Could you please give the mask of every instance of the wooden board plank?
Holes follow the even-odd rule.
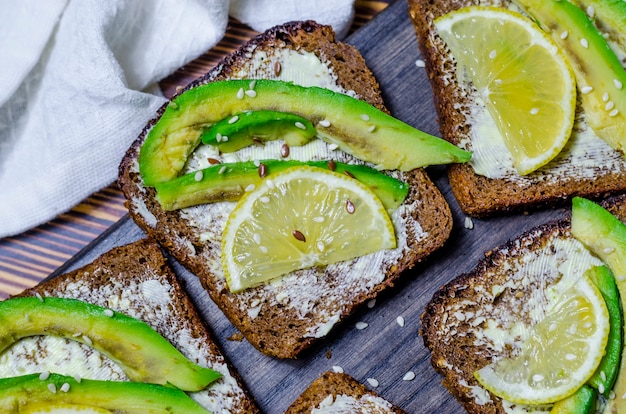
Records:
[[[431,368],[429,355],[419,336],[419,317],[425,305],[440,286],[460,274],[472,269],[485,252],[530,228],[563,215],[563,210],[547,210],[524,215],[504,216],[474,221],[474,229],[464,228],[465,218],[450,192],[444,167],[427,170],[450,204],[455,222],[451,237],[443,248],[403,277],[399,284],[379,297],[373,308],[365,307],[330,333],[326,339],[305,352],[299,359],[285,361],[263,356],[245,341],[228,340],[236,331],[203,291],[197,279],[173,260],[175,272],[185,281],[188,291],[217,338],[219,343],[264,411],[268,413],[281,413],[314,378],[336,365],[367,385],[367,378],[375,378],[379,383],[376,392],[412,413],[463,413],[462,408],[441,385],[441,377]],[[369,23],[346,40],[360,50],[379,81],[387,104],[393,114],[408,123],[434,134],[438,133],[430,86],[423,68],[416,67],[415,63],[420,57],[413,28],[408,17],[406,1],[396,1]],[[112,247],[130,242],[144,236],[130,219],[124,218],[60,270],[65,271],[81,266]],[[417,377],[412,381],[403,381],[406,371],[414,371]],[[365,330],[357,330],[354,324],[361,320],[369,324]],[[395,321],[401,315],[406,322],[403,328]]]

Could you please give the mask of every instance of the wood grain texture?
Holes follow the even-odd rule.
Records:
[[[115,182],[109,186],[94,194],[72,209],[50,222],[19,235],[0,239],[0,299],[6,298],[38,283],[91,243],[107,229],[127,214],[124,204],[124,198]],[[230,19],[225,37],[216,46],[163,80],[160,85],[165,96],[170,97],[175,93],[177,86],[183,86],[202,75],[219,62],[220,59],[257,34],[257,33],[234,19]],[[389,1],[357,0],[355,4],[355,15],[350,33],[355,32],[377,14],[388,6]]]
[[[262,355],[245,341],[228,340],[237,332],[208,297],[195,277],[172,259],[172,265],[227,355],[264,411],[268,413],[281,413],[318,375],[337,365],[366,386],[368,377],[376,379],[380,385],[373,390],[410,413],[463,413],[463,409],[441,385],[441,378],[430,366],[430,356],[418,334],[420,314],[437,289],[458,275],[470,271],[487,251],[533,227],[564,215],[562,210],[547,210],[521,215],[502,216],[473,221],[473,229],[465,228],[465,218],[451,194],[444,167],[427,169],[451,206],[455,224],[451,236],[445,246],[424,262],[405,274],[397,285],[379,296],[372,308],[364,307],[330,333],[326,339],[304,352],[299,359],[284,361]],[[430,86],[424,70],[415,64],[420,57],[413,28],[408,17],[405,1],[396,1],[365,26],[346,40],[360,50],[381,85],[386,103],[393,115],[418,128],[437,134],[438,130]],[[73,259],[62,271],[77,267],[112,247],[138,239],[144,235],[130,219],[124,218],[107,231],[93,244]],[[402,380],[407,371],[413,371],[417,377],[411,381]],[[367,329],[357,330],[355,324],[361,321],[368,323]],[[404,317],[404,327],[397,323],[398,316]]]

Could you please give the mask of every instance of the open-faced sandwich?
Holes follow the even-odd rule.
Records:
[[[626,188],[626,75],[624,69],[626,50],[626,4],[621,1],[576,0],[570,1],[516,0],[409,0],[409,11],[432,87],[442,136],[456,145],[473,153],[470,163],[450,165],[449,180],[454,194],[466,215],[483,216],[503,211],[529,209],[560,204],[574,196],[601,197],[624,192]]]
[[[624,353],[624,316],[626,287],[626,195],[611,197],[601,205],[584,198],[574,197],[571,216],[533,229],[489,252],[473,271],[459,276],[437,291],[423,312],[421,333],[426,347],[431,351],[432,365],[443,377],[443,383],[469,413],[626,413],[626,357]]]
[[[225,358],[155,243],[146,239],[109,250],[92,262],[74,271],[47,280],[15,297],[0,302],[0,413],[181,413],[258,413],[259,409],[230,364]]]
[[[269,355],[291,359],[361,305],[392,284],[401,274],[442,246],[451,233],[452,219],[448,204],[422,168],[427,165],[466,162],[472,155],[440,138],[425,134],[390,116],[383,104],[378,84],[355,47],[335,41],[332,29],[309,21],[289,23],[261,34],[230,55],[205,76],[183,89],[150,121],[120,164],[119,182],[133,220],[199,278],[213,300],[254,347]]]

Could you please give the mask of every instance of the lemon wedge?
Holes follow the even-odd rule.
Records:
[[[576,86],[574,74],[566,58],[551,38],[534,22],[520,14],[506,9],[493,7],[470,6],[449,13],[435,20],[435,25],[441,38],[445,41],[456,61],[458,74],[468,76],[495,122],[504,142],[511,154],[515,168],[520,175],[526,175],[546,164],[560,152],[569,139],[573,127],[576,104]]]
[[[382,203],[370,189],[357,180],[346,175],[318,168],[302,166],[290,168],[265,178],[257,188],[247,193],[240,199],[230,215],[223,232],[222,249],[222,262],[228,287],[231,291],[236,292],[255,286],[297,270],[322,265],[326,265],[396,247],[396,239],[392,222]]]
[[[523,344],[518,355],[496,361],[475,372],[475,377],[485,388],[501,398],[515,403],[532,405],[552,403],[564,399],[577,391],[593,375],[601,360],[608,340],[609,329],[609,317],[607,307],[599,290],[585,274],[573,285],[564,291],[551,308],[547,310],[546,317],[541,321],[533,326],[531,334]]]

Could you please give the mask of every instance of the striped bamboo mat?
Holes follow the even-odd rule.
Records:
[[[124,203],[124,197],[114,182],[108,187],[94,194],[70,211],[47,223],[15,237],[0,239],[0,299],[19,292],[26,288],[34,286],[82,249],[127,213]],[[203,74],[223,57],[257,34],[246,26],[231,19],[225,37],[220,43],[196,60],[188,64],[161,82],[161,86],[166,96],[170,96],[174,93],[176,86],[183,86]],[[390,1],[379,1],[357,0],[355,17],[351,31],[356,30],[385,8]]]

